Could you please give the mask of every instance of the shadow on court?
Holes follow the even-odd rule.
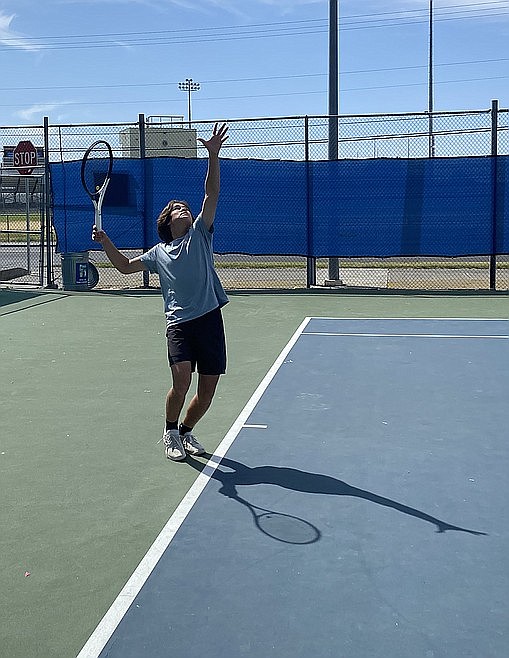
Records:
[[[336,496],[357,497],[433,524],[436,528],[436,532],[457,531],[479,536],[487,536],[485,532],[477,531],[454,525],[430,515],[422,511],[362,489],[350,485],[343,481],[327,475],[307,472],[292,468],[271,466],[252,467],[224,457],[211,475],[212,479],[219,481],[222,485],[219,493],[251,508],[255,506],[239,496],[236,486],[253,486],[261,484],[267,484],[298,492]],[[315,529],[315,536],[312,540],[312,530],[308,531],[309,541],[287,541],[289,543],[309,543],[320,539],[320,531],[308,522],[293,516],[297,522],[305,523]],[[188,456],[186,460],[195,470],[202,471],[205,464]],[[282,541],[286,540],[265,531],[263,525],[258,522],[252,508],[255,522],[261,531]],[[210,459],[212,455],[205,454],[203,457]],[[270,514],[278,514],[269,510],[264,510]],[[305,533],[301,531],[299,535],[306,537]],[[221,466],[229,470],[222,470]]]
[[[56,301],[65,299],[66,295],[60,292],[54,294],[37,291],[22,291],[6,289],[0,289],[0,315],[6,315]],[[12,308],[13,303],[18,306]]]

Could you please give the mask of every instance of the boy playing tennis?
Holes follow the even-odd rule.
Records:
[[[210,407],[220,375],[226,372],[226,347],[221,308],[228,300],[213,265],[212,233],[220,186],[219,150],[227,137],[227,126],[215,124],[211,138],[199,140],[208,151],[208,168],[205,181],[205,193],[200,214],[194,219],[186,201],[171,200],[158,216],[157,229],[161,242],[139,257],[129,259],[120,252],[104,232],[93,228],[92,239],[100,243],[114,267],[124,275],[145,270],[159,275],[166,317],[168,358],[172,374],[172,385],[166,397],[166,426],[162,438],[166,456],[175,461],[185,460],[186,454],[199,455],[206,452],[191,431]],[[179,420],[195,367],[198,372],[197,390],[186,411],[183,421],[179,424]]]

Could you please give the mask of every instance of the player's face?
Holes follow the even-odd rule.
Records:
[[[188,206],[182,203],[175,203],[171,211],[171,221],[172,233],[177,237],[184,234],[189,229],[192,224],[192,215]]]

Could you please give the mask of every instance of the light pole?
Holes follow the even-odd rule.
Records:
[[[338,68],[338,0],[329,0],[329,77],[328,84],[329,90],[328,103],[329,125],[328,156],[330,160],[338,160],[338,122],[337,117],[339,110]]]
[[[433,89],[433,23],[434,25],[433,16],[433,0],[429,0],[429,51],[428,74],[428,112],[429,116],[428,119],[429,124],[428,147],[428,157],[434,157],[435,153],[435,147],[433,129],[433,112],[434,108]]]
[[[191,127],[191,93],[200,90],[200,84],[195,82],[191,79],[186,79],[185,82],[178,83],[179,90],[184,91],[188,93],[188,123],[190,129]]]
[[[339,77],[339,56],[338,19],[339,13],[338,4],[338,0],[329,0],[329,77],[328,84],[329,88],[328,107],[329,120],[328,129],[328,156],[329,160],[338,160],[338,125],[339,103],[339,85],[338,81]],[[340,280],[339,264],[339,258],[329,258],[328,265],[328,272],[329,278],[332,282]]]

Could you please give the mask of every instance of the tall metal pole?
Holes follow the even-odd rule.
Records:
[[[328,122],[328,160],[338,160],[338,125],[339,103],[339,49],[338,44],[339,40],[338,35],[339,30],[338,23],[339,11],[338,4],[338,0],[329,0],[329,58],[328,111],[329,117]],[[339,281],[340,277],[339,272],[339,262],[338,258],[329,258],[328,276],[331,281]]]
[[[498,224],[499,205],[498,196],[498,124],[499,104],[498,100],[492,100],[491,109],[491,146],[492,168],[492,193],[493,197],[492,204],[492,245],[489,263],[489,275],[490,283],[489,285],[491,290],[496,290],[496,285],[498,242],[498,233],[499,229]]]
[[[44,212],[43,219],[45,223],[46,257],[46,288],[57,288],[54,278],[52,243],[51,204],[50,181],[50,172],[49,117],[45,116],[43,120],[44,140]]]
[[[433,0],[429,0],[429,55],[428,78],[428,119],[429,123],[428,152],[429,157],[434,157],[435,153],[435,147],[433,129],[434,92],[433,79],[433,28],[434,24],[433,11]]]
[[[195,82],[191,79],[186,79],[185,82],[178,83],[179,90],[187,92],[188,96],[188,125],[190,129],[192,120],[191,115],[191,93],[200,90],[200,84]]]
[[[338,66],[338,0],[329,0],[329,65],[328,96],[329,132],[328,130],[328,154],[329,160],[338,160],[338,125],[337,116],[339,111]]]
[[[142,172],[143,170],[143,253],[147,252],[149,247],[148,228],[148,219],[149,215],[148,204],[148,194],[147,185],[148,179],[147,170],[146,147],[146,123],[144,113],[139,113],[138,118],[139,144],[139,156],[143,167]],[[149,288],[150,282],[149,271],[144,269],[142,274],[143,284],[143,288]]]

